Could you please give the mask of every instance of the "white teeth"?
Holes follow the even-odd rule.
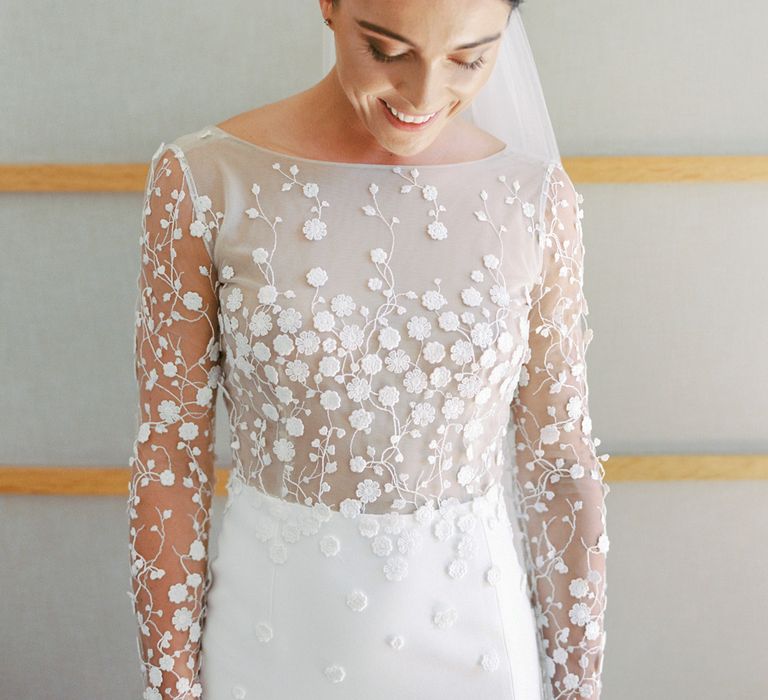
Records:
[[[400,120],[407,123],[422,123],[428,121],[436,112],[429,115],[416,117],[417,116],[411,116],[396,110],[387,103],[385,102],[386,105],[395,116]]]

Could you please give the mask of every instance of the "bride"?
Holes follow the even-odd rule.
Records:
[[[336,65],[310,89],[160,143],[151,160],[142,212],[135,336],[135,368],[140,398],[129,495],[131,582],[146,700],[390,698],[521,700],[599,698],[605,642],[607,485],[589,414],[585,356],[592,335],[583,290],[584,254],[580,197],[563,169],[517,0],[320,0],[321,17],[335,37]],[[226,410],[232,459],[217,555],[210,557],[209,539],[214,487],[214,411],[220,395]]]

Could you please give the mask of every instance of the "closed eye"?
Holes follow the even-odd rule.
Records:
[[[386,63],[392,62],[401,59],[408,54],[400,54],[392,56],[385,54],[380,51],[372,44],[368,41],[367,45],[369,52],[375,60]],[[480,68],[485,64],[486,60],[483,55],[474,61],[468,62],[454,61],[460,67],[469,70],[476,70]]]

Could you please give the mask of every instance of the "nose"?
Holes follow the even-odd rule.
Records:
[[[402,84],[399,88],[399,92],[412,106],[413,111],[418,114],[426,114],[441,109],[447,102],[444,89],[444,76],[440,68],[427,65],[422,65],[417,67],[404,79]]]

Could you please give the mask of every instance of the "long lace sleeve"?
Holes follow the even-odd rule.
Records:
[[[147,181],[140,239],[140,264],[134,338],[135,372],[139,393],[138,429],[133,449],[127,508],[130,520],[129,546],[131,569],[130,596],[139,627],[137,642],[143,674],[145,700],[174,700],[200,697],[199,666],[199,645],[205,610],[205,597],[211,582],[208,567],[208,536],[213,487],[214,414],[219,374],[219,347],[216,278],[212,257],[212,226],[208,223],[209,197],[198,195],[184,154],[178,146],[161,144],[153,157]]]
[[[605,643],[604,616],[606,601],[606,557],[609,545],[606,527],[605,497],[609,491],[602,464],[609,456],[595,454],[600,441],[591,435],[585,354],[593,333],[587,324],[588,307],[583,292],[584,249],[581,224],[583,199],[561,166],[551,164],[542,189],[542,268],[531,295],[529,348],[512,405],[515,428],[515,491],[529,586],[539,635],[542,674],[546,699],[599,698],[602,689],[601,676]]]

